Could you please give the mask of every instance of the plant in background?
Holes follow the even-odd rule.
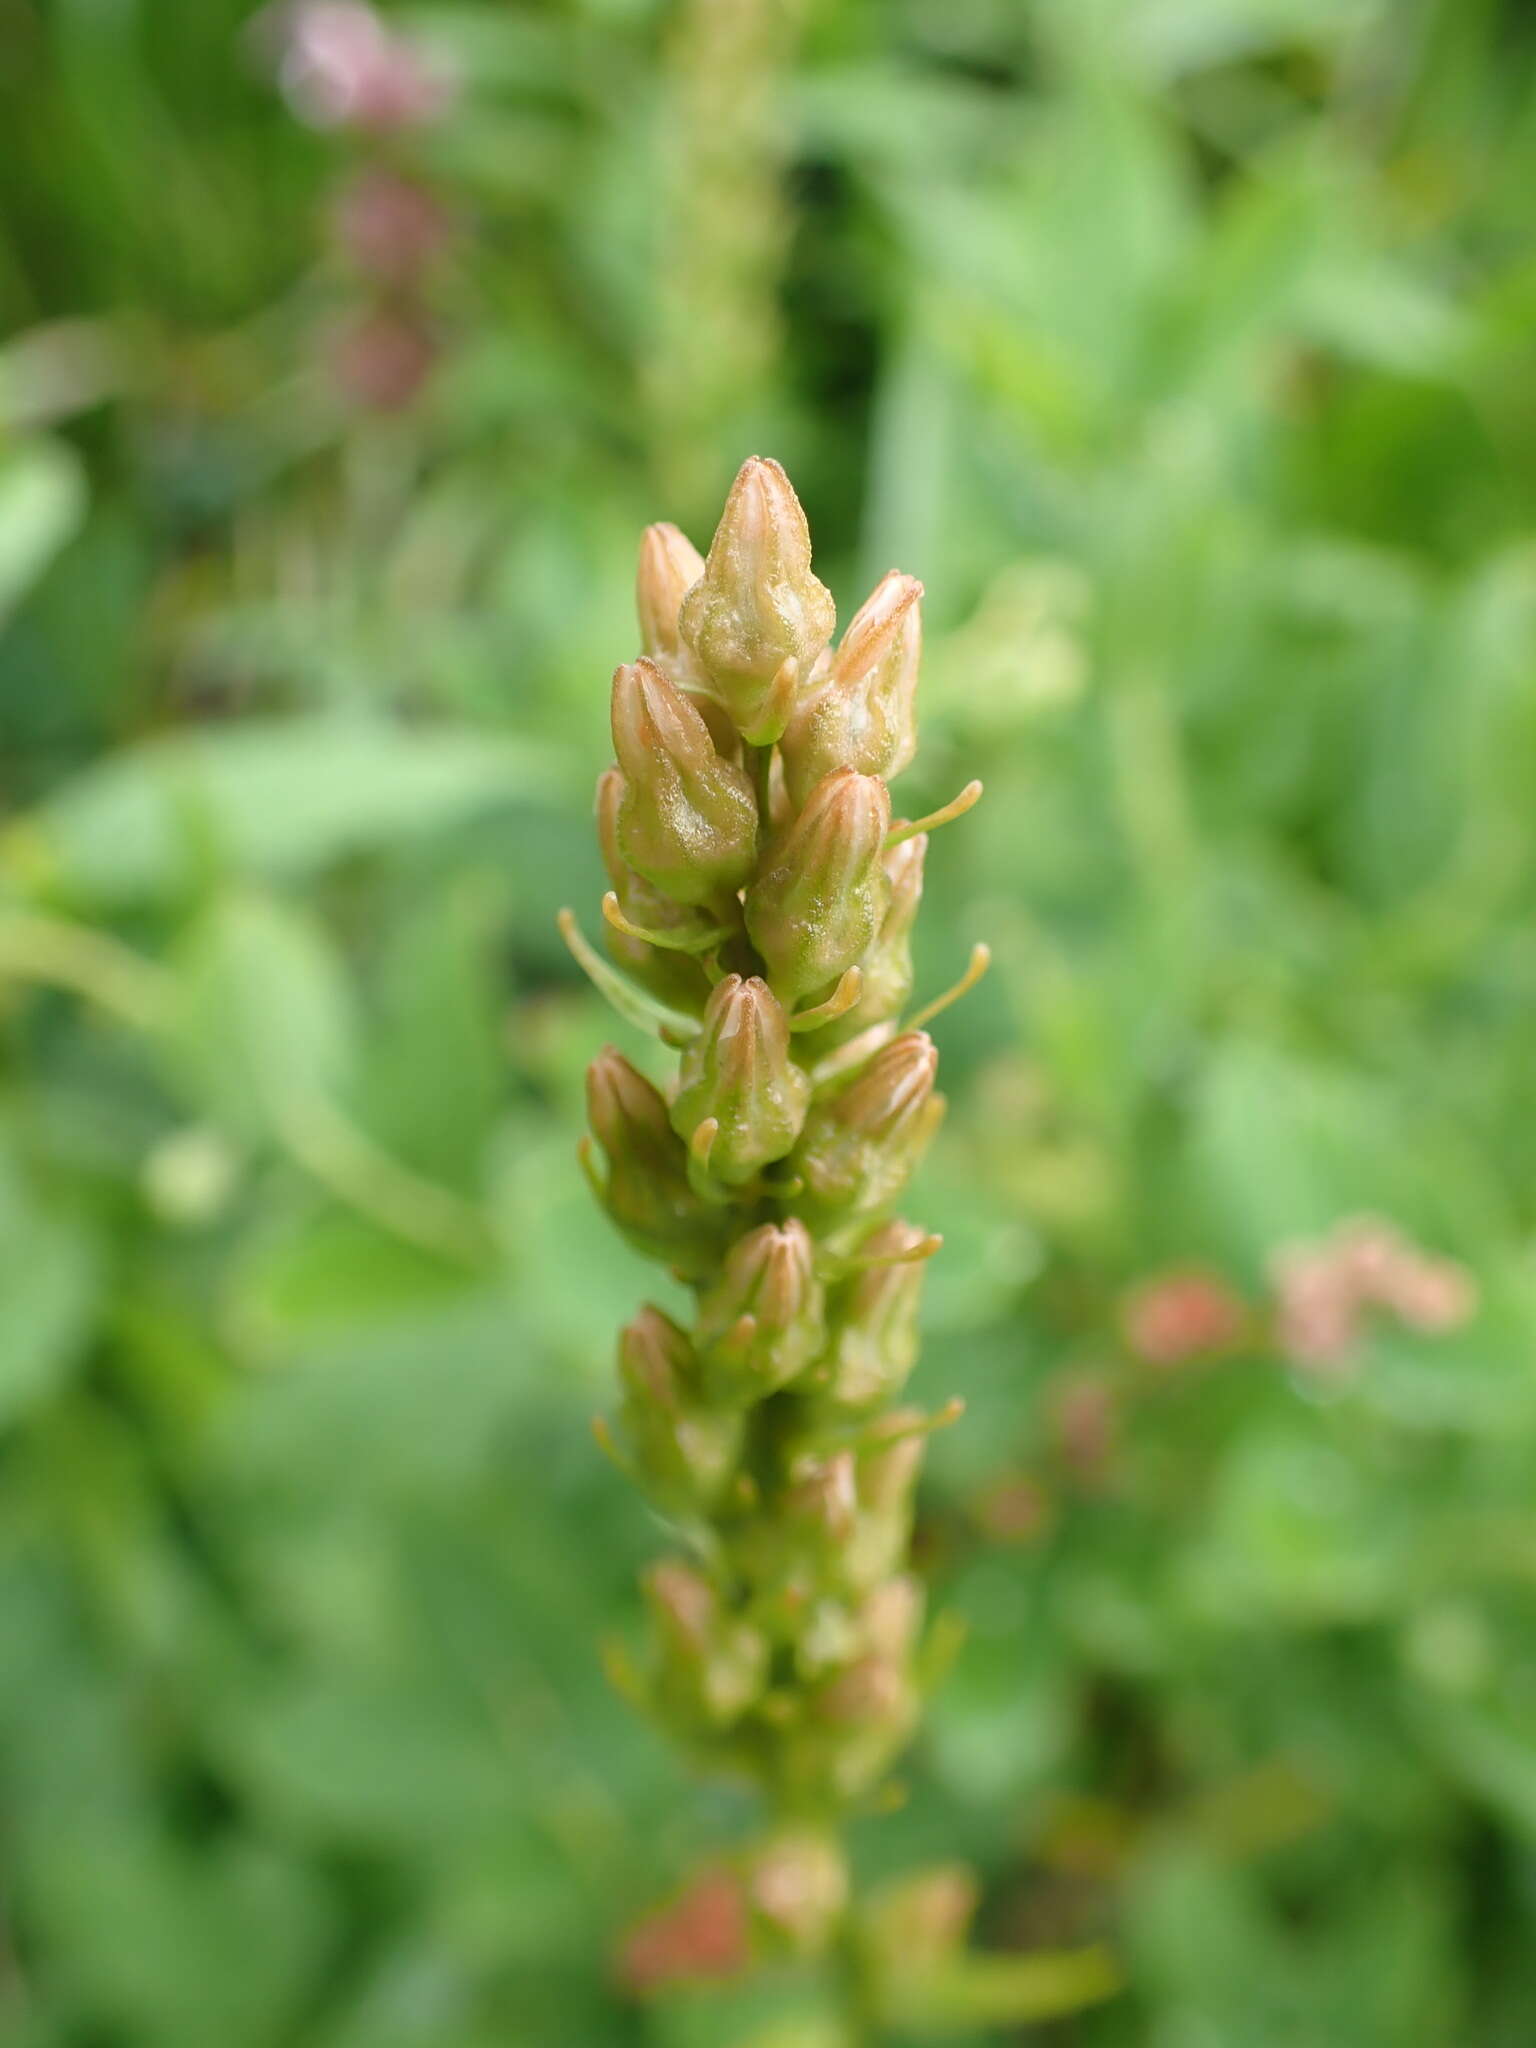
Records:
[[[679,1056],[665,1091],[610,1047],[591,1064],[585,1164],[597,1197],[629,1242],[670,1268],[694,1297],[685,1321],[648,1304],[619,1338],[622,1448],[600,1424],[601,1438],[683,1540],[684,1550],[646,1575],[654,1647],[643,1666],[615,1657],[616,1678],[708,1770],[751,1782],[769,1815],[764,1839],[644,1933],[630,1963],[640,1982],[692,1965],[718,1972],[772,1954],[842,1953],[855,2040],[892,2004],[890,1956],[921,1957],[928,1994],[954,1966],[966,1916],[948,1873],[940,1943],[881,1944],[880,1927],[914,1907],[911,1887],[861,1917],[851,1909],[844,1823],[878,1801],[883,1777],[912,1734],[933,1655],[921,1587],[908,1566],[914,1490],[928,1433],[959,1412],[897,1405],[918,1353],[917,1315],[926,1262],[940,1242],[894,1210],[944,1111],[928,1021],[985,970],[982,946],[955,990],[911,1015],[911,942],[929,830],[971,807],[979,782],[923,821],[893,820],[887,782],[914,757],[921,585],[896,571],[885,576],[832,651],[833,601],[813,572],[805,514],[780,466],[755,457],[740,470],[706,561],[674,527],[652,526],[642,542],[637,593],[644,652],[612,679],[615,764],[599,778],[596,817],[611,888],[602,905],[614,965],[594,954],[566,912],[562,926],[578,958],[625,1016],[654,1030]]]
[[[709,505],[720,482],[722,450],[745,421],[768,415],[783,347],[782,285],[794,220],[783,189],[789,149],[785,118],[788,86],[805,13],[804,0],[684,0],[670,23],[664,54],[664,107],[656,139],[661,186],[655,259],[646,296],[648,327],[642,370],[653,464],[674,503],[689,508]]]

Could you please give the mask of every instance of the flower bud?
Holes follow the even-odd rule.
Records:
[[[842,1554],[858,1533],[857,1460],[849,1448],[826,1454],[808,1452],[795,1456],[786,1475],[769,1487],[756,1512],[737,1521],[729,1533],[729,1561],[747,1583],[773,1596],[765,1612],[796,1637],[813,1600],[843,1590]]]
[[[674,1559],[655,1565],[646,1576],[645,1591],[656,1622],[661,1654],[658,1698],[684,1721],[716,1729],[731,1726],[761,1697],[768,1677],[769,1647],[765,1637],[751,1625],[723,1611],[719,1592],[702,1573]]]
[[[682,656],[688,676],[695,672],[679,635],[679,615],[684,596],[704,573],[704,560],[680,529],[668,522],[648,526],[642,538],[636,579],[636,601],[643,653],[681,680],[677,665]]]
[[[732,1185],[743,1183],[791,1149],[805,1119],[810,1093],[810,1079],[791,1058],[788,1021],[782,1008],[761,978],[726,975],[710,994],[699,1033],[682,1053],[679,1089],[671,1110],[672,1127],[693,1149],[713,1179]],[[712,1135],[700,1132],[706,1121],[716,1125]]]
[[[890,820],[889,796],[881,780],[841,768],[821,778],[798,817],[774,841],[762,869],[745,896],[747,930],[769,969],[770,982],[782,1001],[791,1006],[828,987],[863,954],[877,933],[889,899],[890,887],[882,857]]]
[[[874,1440],[859,1455],[856,1480],[859,1509],[853,1534],[839,1558],[846,1585],[856,1589],[877,1588],[898,1570],[910,1544],[916,1483],[928,1442],[920,1431],[923,1420],[920,1410],[894,1410],[873,1425]]]
[[[887,851],[883,863],[891,894],[877,934],[858,962],[862,978],[859,1000],[841,1016],[805,1035],[804,1056],[811,1065],[820,1061],[824,1054],[847,1044],[872,1027],[897,1017],[910,999],[913,983],[911,936],[921,897],[928,836],[923,833]]]
[[[719,1282],[701,1298],[698,1333],[707,1384],[717,1397],[757,1400],[798,1377],[817,1358],[824,1340],[824,1292],[814,1275],[814,1247],[805,1226],[794,1218],[783,1224],[767,1223],[744,1235],[729,1253]]]
[[[751,785],[743,770],[718,756],[701,713],[651,660],[643,659],[615,670],[612,700],[612,738],[625,781],[618,812],[618,842],[627,863],[679,904],[718,905],[747,880],[756,860],[757,812]]]
[[[619,815],[626,785],[618,767],[611,767],[598,780],[596,799],[597,832],[604,866],[622,915],[637,927],[687,938],[708,928],[712,921],[695,908],[681,905],[648,882],[625,862],[619,843]],[[604,919],[604,940],[611,957],[644,987],[671,1006],[696,1015],[701,1014],[710,987],[698,956],[670,947],[659,947],[615,928]]]
[[[698,1513],[717,1505],[736,1474],[741,1446],[742,1426],[740,1416],[703,1407],[690,1393],[697,1382],[697,1366],[688,1336],[660,1310],[648,1304],[622,1333],[619,1342],[619,1374],[625,1390],[624,1423],[640,1471],[658,1505],[671,1513]]]
[[[876,1208],[896,1195],[931,1138],[943,1114],[943,1098],[933,1092],[938,1053],[926,1033],[909,1031],[882,1048],[837,1094],[811,1108],[793,1162],[805,1182],[809,1207],[819,1216],[825,1212]]]
[[[698,1279],[714,1271],[719,1258],[724,1224],[718,1213],[700,1200],[689,1184],[686,1151],[670,1125],[666,1104],[657,1090],[615,1048],[607,1047],[593,1060],[587,1074],[587,1101],[591,1127],[610,1165],[602,1200],[613,1221],[641,1252],[670,1264],[687,1278]]]
[[[975,1873],[963,1864],[936,1865],[901,1878],[881,1888],[864,1909],[862,1917],[865,1942],[879,1965],[879,1981],[890,1985],[925,1977],[950,1962],[964,1947],[981,1892]]]
[[[790,1764],[800,1789],[844,1801],[856,1797],[883,1772],[912,1731],[920,1704],[911,1660],[922,1613],[921,1592],[909,1577],[893,1577],[874,1587],[854,1609],[852,1656],[813,1687],[791,1749]]]
[[[743,465],[733,485],[700,579],[687,594],[681,608],[680,631],[745,737],[756,745],[778,739],[789,710],[779,686],[786,663],[794,663],[790,678],[806,679],[834,629],[835,613],[831,595],[812,573],[810,539],[805,514],[779,463],[754,456]]]
[[[916,746],[914,703],[921,651],[920,582],[893,570],[884,578],[850,624],[833,659],[825,685],[799,702],[782,737],[787,783],[793,801],[803,803],[816,782],[833,769],[847,766],[865,774],[891,778],[911,762]]]
[[[861,1272],[840,1291],[831,1320],[835,1332],[829,1359],[828,1398],[848,1408],[865,1408],[899,1391],[915,1364],[919,1348],[918,1313],[926,1270],[926,1259],[907,1255],[926,1244],[925,1233],[899,1219],[883,1226],[867,1237],[859,1248],[859,1256],[884,1261]]]
[[[846,1857],[834,1837],[818,1829],[800,1825],[781,1828],[752,1857],[746,1873],[749,1902],[770,1937],[796,1955],[814,1955],[822,1950],[840,1926],[848,1904],[850,1881]]]

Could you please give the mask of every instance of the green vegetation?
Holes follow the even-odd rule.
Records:
[[[615,1028],[560,944],[555,912],[602,894],[590,780],[609,755],[606,677],[632,646],[633,536],[666,517],[702,546],[742,457],[772,452],[795,477],[842,618],[893,563],[926,585],[922,753],[898,793],[917,816],[981,773],[986,801],[929,848],[915,1001],[940,993],[987,938],[992,975],[936,1024],[951,1112],[922,1169],[920,1222],[938,1232],[911,1399],[969,1405],[928,1450],[915,1537],[932,1607],[966,1626],[902,1772],[908,1803],[852,1830],[861,1891],[969,1864],[985,1969],[938,2016],[909,2003],[892,2041],[1056,2039],[1095,2048],[1520,2048],[1536,2036],[1536,1065],[1536,406],[1536,27],[1515,0],[825,0],[457,0],[399,11],[364,96],[241,0],[9,0],[0,28],[0,1372],[0,2036],[48,2048],[845,2048],[815,1971],[686,1986],[630,1933],[751,1825],[730,1786],[699,1786],[605,1681],[599,1645],[640,1638],[636,1577],[659,1533],[587,1428],[616,1405],[612,1338],[654,1282],[592,1206],[574,1154],[586,1066]],[[970,1902],[954,1870],[884,1900],[893,1955]],[[1126,1988],[1021,2037],[1028,2018],[1101,1992],[1071,1969],[1102,1938]]]

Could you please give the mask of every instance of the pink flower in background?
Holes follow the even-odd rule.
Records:
[[[1166,1270],[1132,1290],[1122,1308],[1122,1328],[1129,1350],[1147,1364],[1167,1368],[1226,1349],[1241,1338],[1248,1318],[1245,1304],[1220,1276],[1198,1267]]]
[[[1355,1363],[1371,1310],[1384,1314],[1406,1327],[1427,1334],[1441,1334],[1464,1324],[1478,1305],[1475,1278],[1459,1263],[1425,1252],[1388,1220],[1369,1216],[1344,1220],[1324,1239],[1282,1247],[1270,1265],[1276,1300],[1276,1336],[1282,1352],[1299,1368],[1333,1374],[1346,1371]]]
[[[443,207],[418,182],[391,169],[372,164],[359,171],[344,184],[331,203],[331,230],[334,243],[353,269],[380,285],[398,288],[416,284],[449,239],[450,225]]]
[[[1091,1485],[1104,1477],[1115,1448],[1118,1418],[1114,1390],[1107,1378],[1097,1373],[1083,1372],[1062,1380],[1050,1391],[1049,1412],[1053,1435],[1061,1456],[1080,1481]]]
[[[403,409],[418,395],[440,354],[436,339],[417,313],[385,305],[369,310],[334,335],[329,352],[332,374],[345,394],[363,408],[381,413]]]
[[[716,1868],[701,1872],[680,1895],[635,1926],[623,1942],[618,1959],[618,1973],[627,1990],[642,1996],[675,1984],[729,1978],[745,1971],[751,1959],[747,1904],[739,1880],[726,1869]]]
[[[395,33],[365,0],[301,0],[272,17],[278,45],[278,81],[296,117],[319,129],[355,128],[378,133],[422,124],[439,117],[454,96],[451,82],[432,67],[416,44]]]

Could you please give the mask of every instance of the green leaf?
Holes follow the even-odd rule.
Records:
[[[170,1035],[173,1057],[208,1112],[235,1133],[252,1139],[282,1129],[297,1106],[335,1095],[351,1072],[355,1049],[350,993],[342,969],[322,928],[300,912],[273,899],[244,893],[222,898],[192,934],[174,1001]]]
[[[85,511],[87,491],[83,466],[71,449],[53,441],[39,441],[10,450],[0,458],[0,625],[77,529]]]
[[[451,730],[413,730],[375,720],[317,715],[153,740],[92,767],[0,839],[0,856],[73,896],[114,910],[184,895],[211,872],[274,880],[302,880],[344,856],[376,851],[448,828],[549,785],[552,761],[524,744]]]
[[[18,1164],[0,1147],[0,1366],[0,1427],[10,1423],[61,1385],[82,1357],[92,1330],[102,1282],[94,1240],[79,1218],[37,1204],[25,1186]]]

